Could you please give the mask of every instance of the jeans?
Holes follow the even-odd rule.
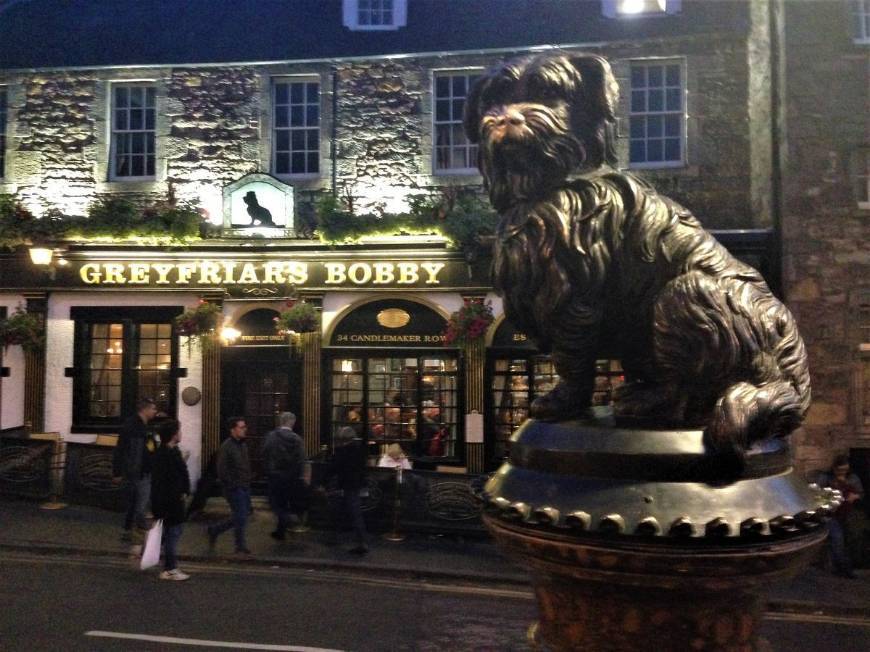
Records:
[[[164,525],[163,537],[164,557],[164,568],[168,571],[173,570],[177,568],[177,548],[183,528],[182,523],[177,525],[169,526]]]
[[[365,546],[366,542],[366,530],[362,512],[360,490],[344,490],[343,495],[343,505],[346,517],[349,519],[353,530],[356,542],[358,546]]]
[[[150,498],[151,484],[151,477],[149,473],[138,480],[125,480],[124,490],[126,498],[127,506],[124,523],[124,530],[130,531],[134,525],[141,530],[148,530],[148,524],[145,515]]]
[[[294,483],[292,479],[277,475],[268,475],[268,494],[270,506],[277,519],[277,525],[276,530],[283,533],[290,524],[292,516],[290,508],[290,503],[294,487]]]
[[[230,519],[208,528],[210,535],[216,536],[234,527],[236,551],[246,551],[245,528],[251,505],[250,492],[249,488],[235,488],[225,491],[224,495],[230,506],[232,514]]]
[[[835,518],[831,518],[828,522],[829,546],[833,565],[836,572],[840,574],[850,575],[852,572],[852,563],[848,552],[846,548],[845,535],[845,528],[844,524]]]

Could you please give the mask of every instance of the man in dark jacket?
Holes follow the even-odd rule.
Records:
[[[245,439],[247,435],[247,427],[244,417],[231,417],[228,422],[229,436],[222,444],[219,453],[217,469],[224,495],[230,506],[232,514],[231,519],[207,528],[210,549],[213,549],[219,535],[233,527],[235,536],[235,553],[242,555],[250,555],[251,553],[246,544],[245,529],[250,507],[250,495],[251,469],[248,449]]]
[[[282,412],[279,416],[279,427],[267,434],[262,449],[263,460],[267,474],[269,498],[270,505],[277,518],[277,528],[270,535],[277,540],[285,540],[286,531],[291,519],[291,504],[299,504],[303,488],[301,479],[304,462],[303,446],[301,438],[292,430],[297,417],[291,412]]]
[[[126,419],[120,429],[117,443],[113,453],[113,483],[123,484],[127,507],[121,539],[125,541],[132,541],[132,527],[134,523],[139,530],[143,531],[148,528],[146,513],[151,489],[151,458],[157,446],[152,434],[148,431],[147,426],[157,413],[155,402],[148,398],[141,398],[136,405],[136,414]]]
[[[326,470],[324,482],[333,476],[337,477],[338,485],[342,492],[342,503],[345,514],[352,526],[357,545],[349,552],[362,555],[368,552],[366,540],[367,534],[362,513],[361,490],[366,487],[367,451],[351,426],[344,426],[336,433],[334,441],[335,448],[333,457]]]
[[[159,577],[163,580],[184,581],[190,576],[177,568],[177,546],[181,535],[186,513],[184,497],[190,493],[190,481],[187,467],[183,459],[178,445],[181,439],[180,423],[173,419],[167,419],[155,425],[161,444],[154,456],[151,479],[152,483],[151,495],[152,509],[155,518],[163,520],[164,569]]]

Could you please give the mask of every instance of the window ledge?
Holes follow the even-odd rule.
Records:
[[[168,186],[164,180],[135,178],[137,179],[124,180],[112,179],[107,181],[96,183],[96,192],[131,192],[135,193],[144,192],[167,192]]]
[[[671,169],[687,168],[690,166],[684,161],[672,161],[670,162],[665,161],[661,162],[635,163],[629,163],[628,168],[630,170],[642,170]]]
[[[110,434],[117,435],[121,426],[120,422],[113,425],[75,425],[75,424],[70,427],[70,434]]]
[[[466,177],[471,178],[476,177],[482,180],[481,172],[476,168],[457,168],[455,169],[442,169],[434,170],[432,174],[433,177]]]

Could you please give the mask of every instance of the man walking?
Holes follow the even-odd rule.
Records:
[[[133,541],[132,528],[134,524],[141,533],[147,530],[146,510],[149,502],[151,485],[151,466],[152,456],[157,446],[152,434],[148,432],[147,425],[158,412],[153,399],[143,398],[136,403],[136,413],[125,420],[119,432],[118,440],[113,453],[113,483],[123,485],[127,507],[121,540],[125,542]]]
[[[291,519],[291,505],[299,502],[300,486],[304,460],[302,439],[292,430],[297,417],[291,412],[281,412],[279,416],[277,428],[267,434],[262,449],[262,454],[268,481],[269,502],[277,520],[276,530],[271,533],[272,538],[280,541],[285,539],[286,531]]]
[[[235,553],[242,555],[250,555],[251,553],[246,544],[245,529],[250,508],[250,493],[251,469],[248,449],[245,439],[247,435],[247,427],[244,417],[231,417],[228,422],[229,436],[220,447],[217,469],[218,477],[222,484],[224,495],[229,504],[232,514],[230,519],[216,525],[207,527],[210,549],[213,549],[219,535],[233,527],[235,536]]]

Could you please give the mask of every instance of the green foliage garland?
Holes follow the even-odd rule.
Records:
[[[448,239],[453,245],[464,249],[476,245],[480,237],[494,234],[497,217],[494,211],[474,193],[463,189],[446,188],[439,194],[425,194],[411,197],[409,213],[396,214],[383,212],[379,213],[355,214],[351,197],[347,195],[342,200],[332,195],[323,196],[317,204],[317,223],[316,232],[322,241],[330,243],[355,242],[365,237],[396,235],[425,235],[438,234]]]
[[[195,240],[210,235],[211,230],[216,228],[204,221],[202,213],[194,202],[178,202],[171,198],[141,206],[123,197],[103,197],[92,204],[86,217],[65,216],[55,210],[48,211],[39,219],[9,195],[0,195],[0,247],[12,248],[19,246],[63,240],[100,241],[144,240],[154,244],[184,242]]]

